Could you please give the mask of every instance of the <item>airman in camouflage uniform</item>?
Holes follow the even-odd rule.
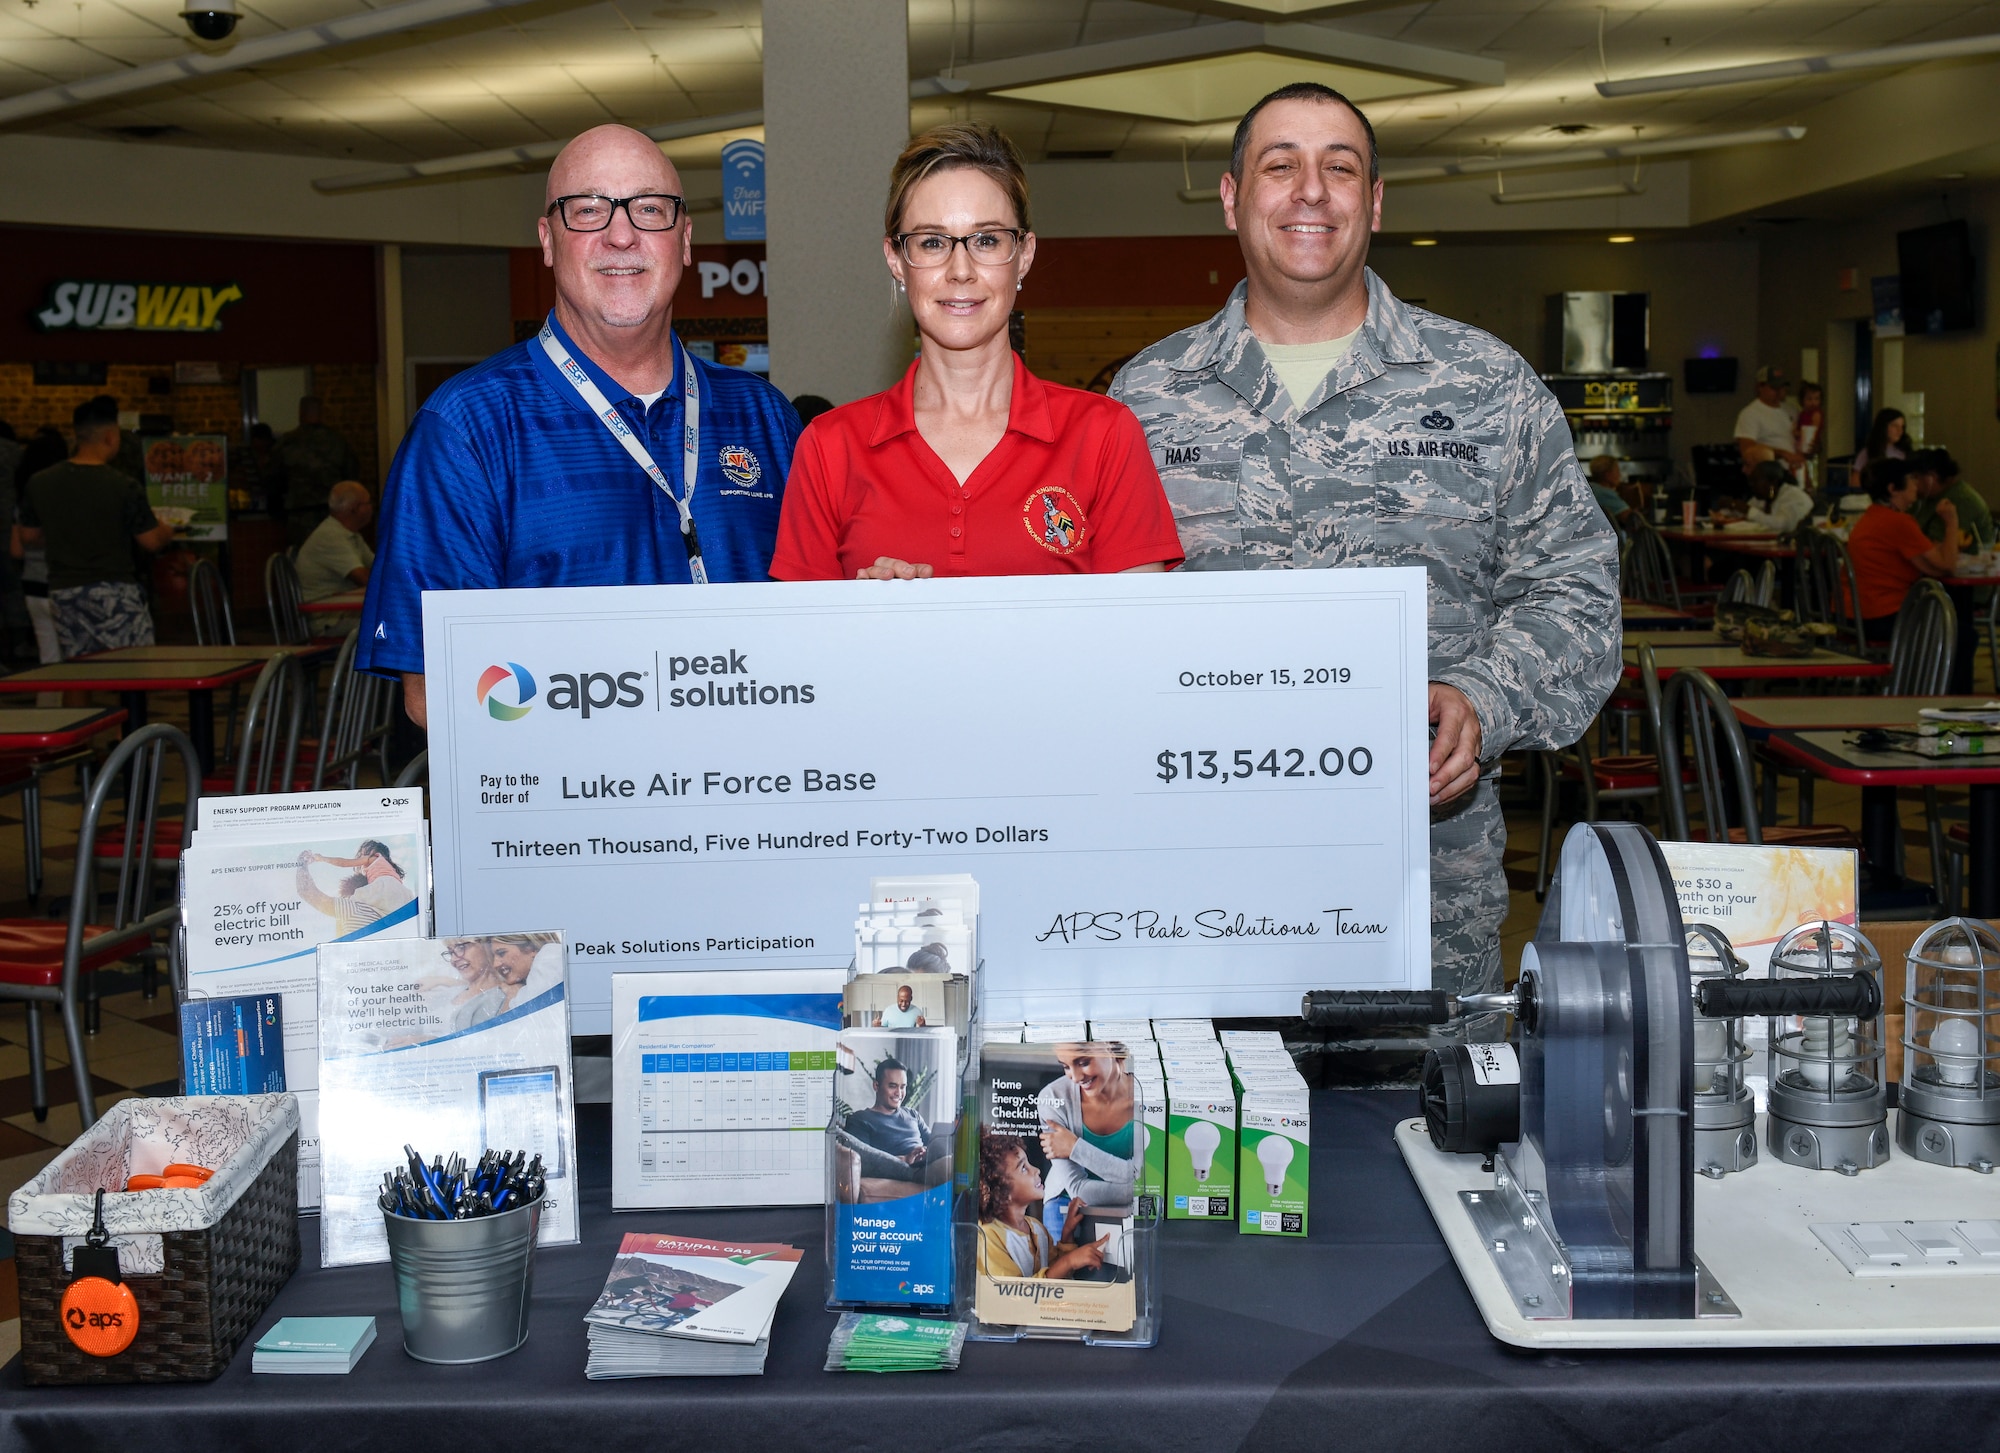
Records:
[[[1434,776],[1432,819],[1433,986],[1459,994],[1500,988],[1499,930],[1506,911],[1505,828],[1495,788],[1503,751],[1564,746],[1582,735],[1618,677],[1621,632],[1615,536],[1582,477],[1559,404],[1519,355],[1486,332],[1401,303],[1372,271],[1365,271],[1366,322],[1314,392],[1296,408],[1246,320],[1246,280],[1218,315],[1137,355],[1111,387],[1143,424],[1180,530],[1188,570],[1421,566],[1428,572],[1429,677],[1462,693],[1478,717],[1477,786],[1439,803]]]

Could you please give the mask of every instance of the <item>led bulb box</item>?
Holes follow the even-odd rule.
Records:
[[[1252,1079],[1242,1087],[1238,1157],[1239,1231],[1246,1235],[1306,1237],[1310,1181],[1309,1089],[1295,1074],[1293,1084],[1278,1078]]]
[[[1234,1205],[1237,1126],[1237,1103],[1233,1087],[1226,1078],[1172,1079],[1170,1074],[1167,1093],[1167,1219],[1229,1219]]]

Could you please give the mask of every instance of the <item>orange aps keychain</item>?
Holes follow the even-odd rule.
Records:
[[[103,1218],[104,1189],[97,1191],[94,1223],[86,1237],[86,1243],[72,1252],[72,1280],[61,1299],[59,1314],[64,1332],[79,1349],[92,1356],[108,1358],[125,1351],[136,1338],[140,1323],[140,1309],[131,1289],[122,1281],[116,1248],[112,1246]]]

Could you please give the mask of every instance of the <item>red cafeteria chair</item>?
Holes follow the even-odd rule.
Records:
[[[159,860],[149,849],[157,840],[159,795],[169,747],[179,754],[188,788],[183,823],[189,822],[200,791],[200,762],[188,737],[175,727],[155,722],[126,737],[110,755],[88,795],[79,832],[68,924],[41,919],[0,919],[0,998],[25,1000],[33,1112],[40,1122],[49,1111],[43,1049],[42,1004],[58,1006],[75,1081],[81,1131],[95,1122],[96,1106],[88,1069],[86,1026],[96,999],[95,972],[103,966],[149,952],[155,930],[171,928],[180,914],[177,901],[148,911],[154,897],[153,864]],[[98,903],[99,874],[109,875],[110,858],[117,859],[115,893],[108,922],[90,922]],[[105,807],[114,792],[125,792],[123,829],[100,843],[99,832]],[[130,788],[122,781],[130,769]]]

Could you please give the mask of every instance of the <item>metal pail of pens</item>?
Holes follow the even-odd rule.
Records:
[[[528,1334],[534,1255],[542,1205],[540,1196],[520,1208],[467,1219],[429,1220],[383,1212],[395,1276],[406,1351],[420,1361],[448,1364],[475,1363],[507,1355],[522,1346]]]

